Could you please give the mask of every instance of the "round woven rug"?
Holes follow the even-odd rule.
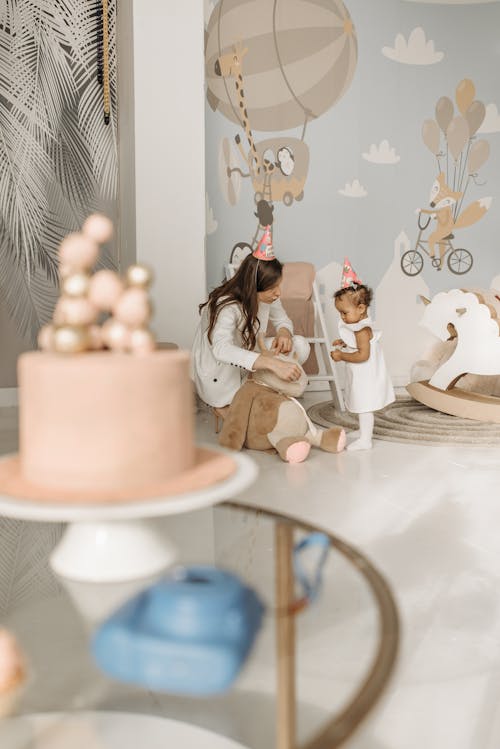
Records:
[[[374,438],[390,441],[433,444],[453,444],[495,446],[500,444],[500,424],[481,422],[457,417],[433,410],[415,400],[406,398],[398,398],[395,402],[375,414]],[[331,400],[313,405],[307,412],[312,421],[323,427],[340,426],[350,429],[358,429],[358,416],[336,410]]]

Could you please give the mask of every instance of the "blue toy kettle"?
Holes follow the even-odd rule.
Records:
[[[104,672],[115,679],[139,685],[149,689],[183,695],[204,696],[224,691],[233,683],[249,653],[262,621],[264,606],[254,591],[245,585],[233,574],[208,566],[192,566],[179,569],[130,600],[100,626],[93,637],[92,650],[96,662]]]

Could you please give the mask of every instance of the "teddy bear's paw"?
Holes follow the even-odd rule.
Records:
[[[300,441],[294,443],[287,448],[286,453],[286,461],[290,463],[299,463],[304,461],[308,457],[311,447],[309,443],[305,441]]]
[[[279,441],[276,448],[281,458],[288,463],[299,463],[304,461],[308,457],[311,447],[310,443],[308,441],[294,438],[286,438]]]
[[[321,441],[320,445],[321,449],[328,452],[337,453],[343,451],[346,445],[346,434],[344,429],[332,428],[324,431],[321,435]]]

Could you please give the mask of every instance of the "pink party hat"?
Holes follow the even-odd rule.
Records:
[[[344,261],[342,277],[341,286],[342,288],[346,288],[356,284],[362,285],[363,282],[361,280],[354,271],[348,258],[345,256]]]
[[[262,237],[256,249],[253,253],[253,256],[260,260],[268,261],[276,258],[273,251],[272,239],[271,237],[270,224],[265,229]]]

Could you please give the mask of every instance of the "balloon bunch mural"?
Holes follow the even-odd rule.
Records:
[[[446,257],[448,269],[453,273],[461,275],[469,271],[473,263],[473,255],[466,248],[455,248],[453,241],[457,230],[473,225],[483,217],[491,205],[492,198],[486,197],[475,201],[462,210],[464,198],[471,182],[477,184],[478,172],[489,157],[490,147],[486,140],[478,139],[476,135],[484,120],[486,112],[485,106],[481,101],[475,100],[475,85],[470,79],[464,79],[458,85],[454,96],[458,110],[456,116],[452,100],[446,96],[441,97],[436,104],[435,119],[426,119],[423,124],[422,135],[424,143],[437,160],[438,175],[432,186],[429,200],[430,209],[417,208],[419,232],[415,248],[405,253],[401,259],[402,270],[409,276],[417,275],[423,269],[424,255],[429,256],[433,267],[441,271]],[[426,240],[422,238],[432,219],[437,223]],[[440,252],[436,258],[436,244]]]
[[[307,124],[332,108],[350,86],[357,63],[357,41],[353,22],[342,0],[274,0],[219,0],[212,12],[207,26],[205,50],[207,99],[211,107],[242,128],[249,148],[246,152],[239,132],[234,139],[235,147],[227,138],[222,141],[219,158],[223,192],[228,204],[235,205],[239,198],[242,181],[248,179],[252,186],[257,227],[252,240],[235,243],[230,262],[238,262],[257,245],[263,230],[274,223],[274,204],[281,201],[286,207],[303,199],[309,164],[309,150],[305,140]],[[275,133],[302,126],[301,138],[279,135],[261,140],[255,140],[253,129]]]

